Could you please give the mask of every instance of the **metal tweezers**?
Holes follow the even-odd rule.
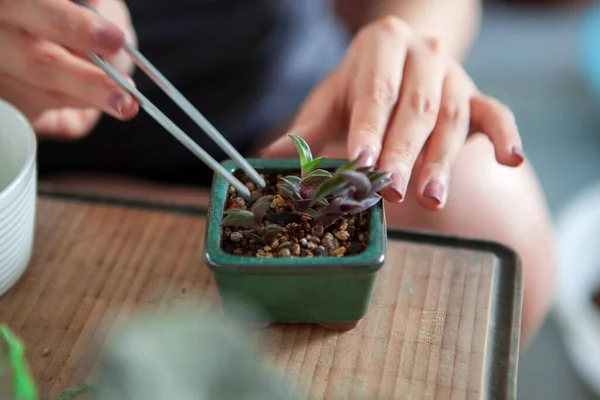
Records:
[[[250,200],[251,194],[249,189],[230,172],[214,159],[153,104],[118,71],[102,57],[94,53],[87,53],[88,57],[125,91],[132,95],[143,109],[188,149],[214,171],[228,181],[237,190],[237,195]],[[129,55],[140,69],[148,75],[151,80],[155,83],[201,128],[211,137],[224,152],[231,157],[255,184],[260,188],[265,187],[265,181],[259,174],[248,162],[189,101],[130,43],[126,41],[124,47],[125,52]],[[75,0],[78,4],[98,13],[93,7],[81,0]]]

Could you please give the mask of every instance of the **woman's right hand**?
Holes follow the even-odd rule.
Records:
[[[125,39],[135,44],[136,40],[128,9],[122,0],[96,0],[88,1],[101,15],[68,0],[0,0],[0,97],[13,104],[25,114],[38,134],[58,138],[71,139],[83,136],[93,128],[103,111],[118,119],[125,120],[133,118],[137,113],[139,108],[132,96],[123,91],[100,69],[87,58],[86,53],[93,52],[103,56],[122,73],[129,77],[135,65],[121,50]]]

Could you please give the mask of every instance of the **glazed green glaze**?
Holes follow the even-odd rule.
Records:
[[[377,272],[384,263],[387,239],[383,205],[381,201],[369,210],[370,222],[370,243],[364,251],[356,255],[340,257],[313,257],[267,258],[240,256],[227,253],[221,247],[221,222],[230,184],[218,174],[214,179],[207,221],[205,249],[205,258],[214,275],[225,311],[233,318],[247,322],[259,322],[282,323],[289,322],[312,323],[343,323],[356,322],[366,315]],[[250,164],[260,173],[288,173],[299,170],[300,162],[296,159],[249,159]],[[342,165],[347,160],[325,160],[319,168],[334,169]],[[222,164],[228,170],[234,173],[238,169],[234,161],[227,161]],[[245,310],[259,308],[265,314],[261,317]],[[260,321],[255,318],[268,318]]]

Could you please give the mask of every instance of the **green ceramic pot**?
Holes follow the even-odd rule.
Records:
[[[329,329],[345,330],[353,328],[366,315],[377,272],[384,263],[387,241],[383,201],[370,208],[370,243],[364,251],[356,255],[340,257],[323,257],[263,258],[232,255],[221,249],[221,223],[229,185],[225,179],[216,175],[213,183],[211,200],[208,213],[205,249],[205,258],[214,275],[225,312],[233,318],[249,325],[264,326],[274,323],[317,323]],[[299,170],[300,166],[298,159],[249,159],[250,164],[260,173],[288,173]],[[325,169],[336,169],[346,160],[327,160],[320,166]],[[227,161],[222,164],[228,171],[235,172],[238,168],[234,162]]]

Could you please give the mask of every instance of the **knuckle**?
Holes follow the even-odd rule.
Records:
[[[375,77],[371,82],[368,87],[367,91],[369,98],[375,102],[378,105],[386,107],[391,107],[397,102],[398,98],[398,89],[396,84],[388,77]]]
[[[432,173],[438,173],[442,171],[450,170],[450,161],[447,154],[435,154],[428,157],[425,163],[425,169]]]
[[[378,125],[374,122],[366,122],[357,126],[354,132],[355,136],[361,139],[359,140],[364,143],[368,143],[373,150],[380,148],[381,144],[380,145],[382,135],[381,129],[376,126]]]
[[[44,46],[39,43],[33,43],[31,47],[32,53],[28,60],[27,73],[34,82],[49,84],[55,81],[54,65],[58,63],[60,57],[48,46]]]
[[[389,15],[380,19],[376,22],[375,26],[378,31],[383,34],[390,35],[394,37],[404,37],[409,34],[410,30],[409,26],[401,19],[398,17],[393,15]]]
[[[446,123],[449,123],[453,125],[459,125],[464,123],[467,121],[469,114],[469,107],[460,103],[448,102],[441,106],[439,114],[439,118]]]
[[[385,151],[385,157],[386,163],[390,163],[403,166],[409,168],[414,163],[417,158],[419,154],[419,150],[414,147],[410,142],[401,141],[388,146],[384,149]]]
[[[408,94],[408,103],[411,110],[416,114],[420,116],[427,121],[435,123],[438,115],[438,108],[437,103],[434,96],[425,89],[416,89]]]

